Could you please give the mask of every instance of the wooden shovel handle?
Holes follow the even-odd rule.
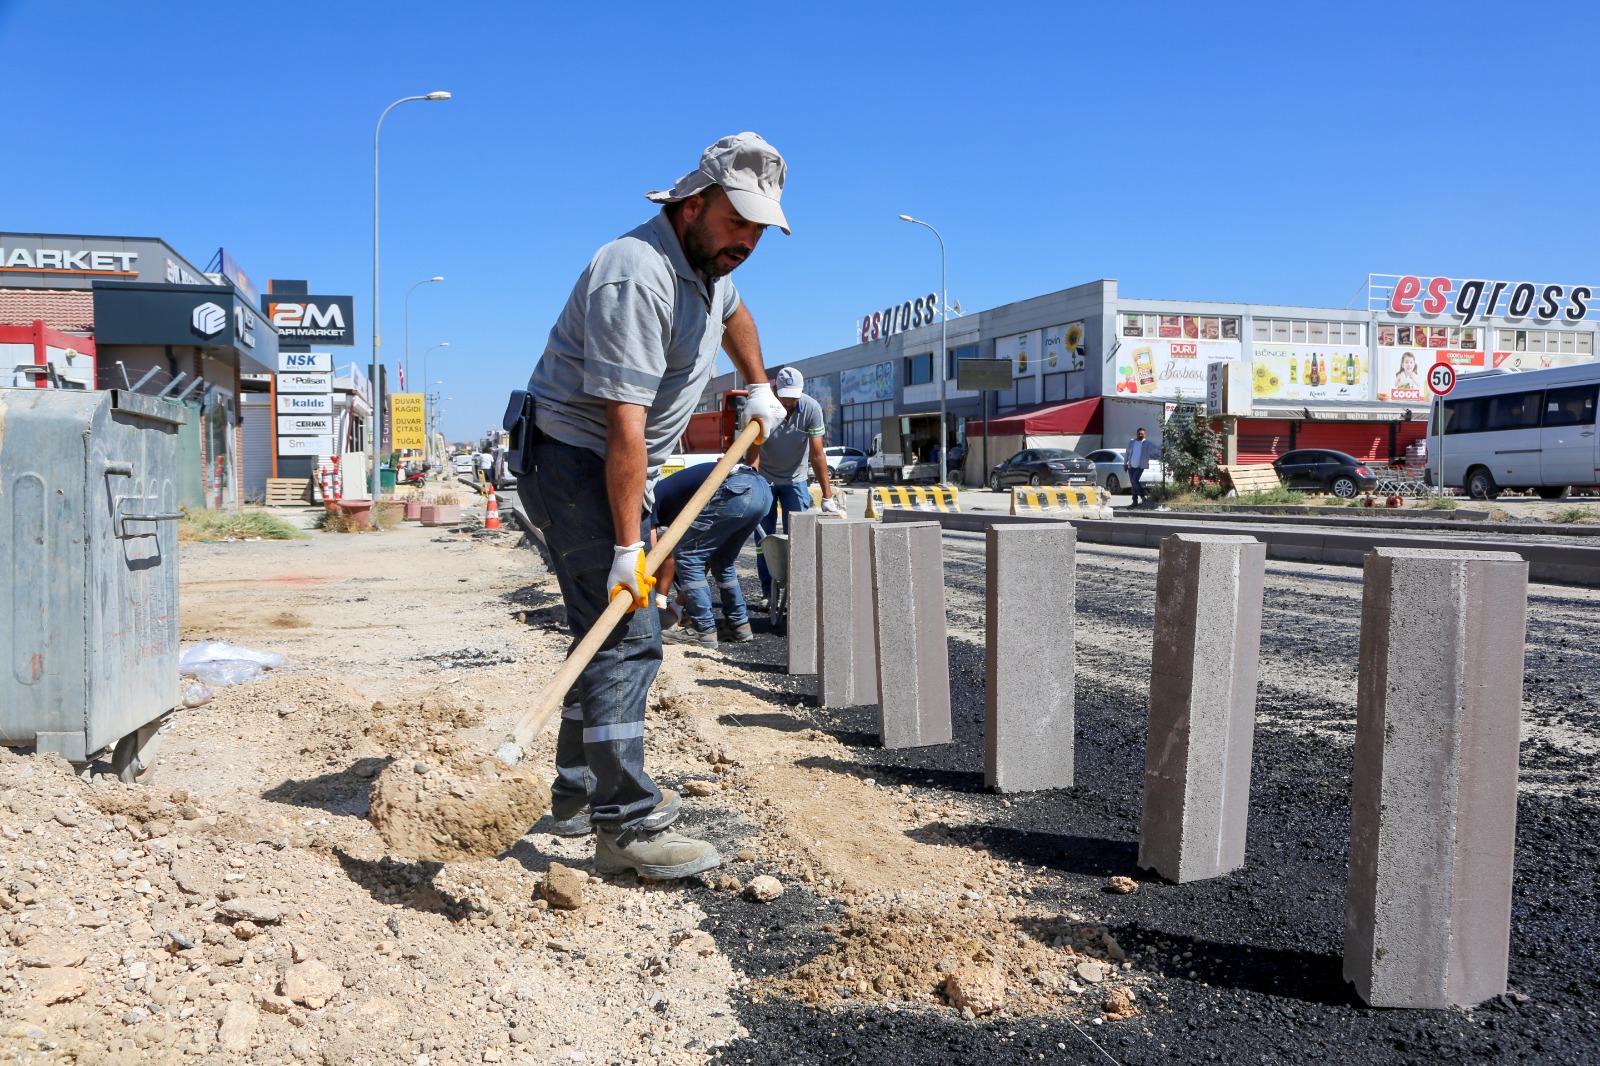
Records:
[[[574,649],[556,675],[536,696],[531,707],[514,725],[508,742],[519,749],[526,749],[561,705],[564,696],[630,608],[630,597],[624,593],[613,597],[589,631]],[[647,555],[645,565],[647,575],[654,575],[678,542],[759,435],[761,425],[752,419],[727,450],[690,500]]]

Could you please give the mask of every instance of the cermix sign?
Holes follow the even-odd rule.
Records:
[[[1495,317],[1513,320],[1532,319],[1547,322],[1560,319],[1575,323],[1587,318],[1594,295],[1593,285],[1570,285],[1472,278],[1464,279],[1410,275],[1369,275],[1369,309],[1397,314],[1451,315],[1466,324]]]

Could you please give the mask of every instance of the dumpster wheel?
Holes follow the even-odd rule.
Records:
[[[111,760],[113,773],[124,783],[135,784],[148,784],[154,774],[155,763],[168,719],[164,717],[123,737],[115,746]]]

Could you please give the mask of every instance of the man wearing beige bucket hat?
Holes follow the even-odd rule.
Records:
[[[529,381],[534,428],[517,485],[524,512],[544,535],[565,603],[574,646],[587,633],[619,586],[640,608],[649,605],[652,579],[644,577],[646,524],[660,467],[673,450],[712,374],[720,346],[749,385],[746,413],[769,434],[787,414],[766,380],[755,323],[728,275],[750,256],[769,225],[790,232],[780,201],[787,170],[782,156],[756,133],[743,133],[721,139],[704,151],[698,166],[669,189],[645,194],[663,208],[658,216],[601,248],[578,279]],[[632,871],[654,878],[681,878],[720,865],[715,847],[668,830],[679,810],[678,796],[662,793],[643,768],[646,698],[663,656],[658,612],[634,609],[603,645],[569,693],[558,736],[552,811],[555,831],[569,836],[596,831],[595,867],[602,872]]]

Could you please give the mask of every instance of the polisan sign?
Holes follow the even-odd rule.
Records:
[[[1474,278],[1458,279],[1412,275],[1373,275],[1369,275],[1369,310],[1402,315],[1451,315],[1466,324],[1493,317],[1520,321],[1530,318],[1545,322],[1561,319],[1575,323],[1588,317],[1596,288],[1591,285],[1570,285]]]

